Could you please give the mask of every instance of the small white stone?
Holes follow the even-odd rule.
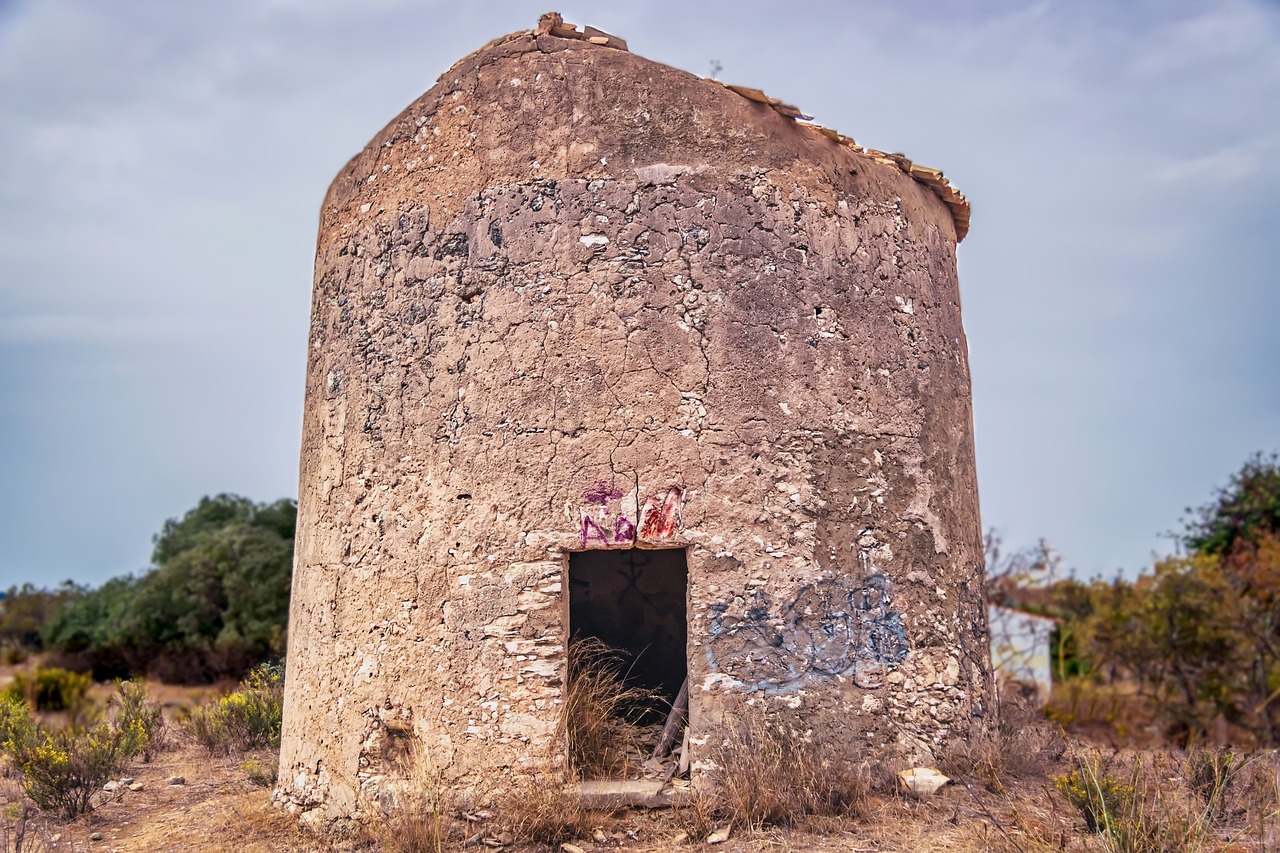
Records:
[[[299,823],[302,829],[314,835],[318,836],[323,834],[324,826],[324,817],[322,809],[312,809],[303,812],[299,818]]]
[[[934,768],[913,768],[899,772],[899,776],[906,788],[918,794],[931,795],[952,780]]]

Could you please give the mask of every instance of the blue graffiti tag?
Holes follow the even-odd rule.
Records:
[[[712,606],[707,656],[711,670],[720,672],[750,691],[787,692],[810,682],[848,675],[858,687],[873,689],[882,686],[884,675],[903,661],[909,652],[901,614],[891,608],[890,583],[886,576],[873,573],[859,584],[846,578],[825,579],[803,587],[792,602],[776,610],[765,592],[758,590],[740,616],[730,615],[730,605],[723,603]]]

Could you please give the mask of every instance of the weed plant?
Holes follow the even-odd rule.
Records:
[[[757,831],[767,825],[792,826],[812,817],[854,818],[864,815],[869,805],[872,767],[813,743],[803,734],[789,727],[783,719],[761,709],[748,709],[711,754],[717,770],[713,779],[714,792],[701,808],[740,827]]]
[[[652,690],[626,683],[626,660],[622,653],[593,637],[574,638],[568,647],[568,683],[560,719],[561,733],[567,739],[570,770],[580,778],[618,778],[626,773],[629,752],[641,750],[643,737],[638,724],[643,715],[662,701]]]
[[[122,727],[116,722],[102,720],[87,728],[47,729],[36,723],[25,703],[6,697],[0,701],[0,734],[5,738],[0,746],[7,760],[20,776],[21,789],[40,809],[54,812],[67,819],[72,819],[90,810],[92,799],[107,781],[125,769],[132,758],[141,751],[145,735],[140,723],[135,719]]]
[[[283,694],[283,668],[277,664],[264,664],[254,668],[236,690],[194,710],[185,724],[185,730],[212,754],[230,755],[260,748],[278,748],[280,743]]]

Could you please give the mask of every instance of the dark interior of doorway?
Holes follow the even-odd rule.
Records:
[[[569,563],[569,612],[570,642],[594,637],[621,654],[627,683],[653,691],[655,699],[643,722],[663,722],[687,675],[686,650],[687,620],[686,616],[687,562],[685,549],[634,549],[572,552]]]

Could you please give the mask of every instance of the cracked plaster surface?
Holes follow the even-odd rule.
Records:
[[[396,784],[385,751],[395,732],[407,732],[451,784],[488,787],[558,755],[554,732],[564,679],[566,553],[586,547],[688,547],[691,722],[695,755],[740,703],[768,702],[795,714],[798,728],[856,749],[915,762],[979,724],[991,701],[966,349],[957,295],[954,224],[941,201],[897,170],[799,133],[788,120],[695,77],[623,52],[520,33],[464,59],[375,138],[336,178],[322,209],[313,301],[281,777],[286,798],[301,808],[322,802],[331,818],[349,815]],[[877,623],[875,679],[824,665],[832,640],[808,640],[787,680],[756,677],[767,662],[735,633],[733,653],[715,653],[724,619],[744,626],[764,592],[790,615],[761,616],[761,637],[819,618],[829,638],[862,637],[850,614],[873,576],[895,621]],[[838,589],[845,602],[813,615],[814,590]]]

